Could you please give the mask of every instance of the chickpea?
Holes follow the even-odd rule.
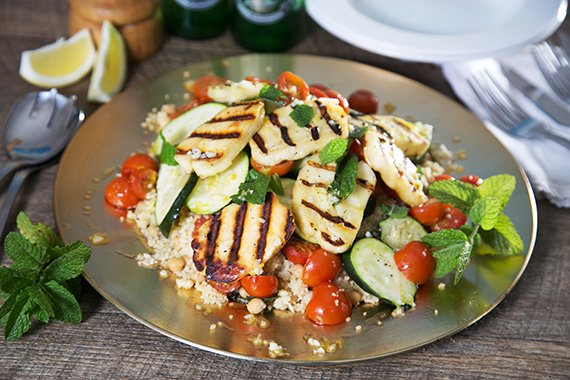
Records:
[[[169,258],[167,265],[169,270],[175,273],[182,271],[186,263],[184,259],[185,258],[179,257]]]
[[[262,312],[266,307],[265,303],[262,299],[258,298],[254,298],[248,302],[247,306],[247,310],[252,314],[258,314]]]

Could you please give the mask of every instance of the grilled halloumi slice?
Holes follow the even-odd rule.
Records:
[[[177,155],[176,159],[180,164],[189,158],[179,156],[190,156],[191,167],[201,178],[212,176],[226,170],[252,137],[260,128],[265,116],[264,104],[260,101],[255,101],[226,108],[218,113],[210,120],[195,129],[188,138],[177,146]]]
[[[387,186],[395,191],[403,202],[411,206],[415,206],[423,203],[427,201],[427,197],[424,192],[422,182],[416,166],[412,162],[394,142],[387,134],[376,131],[368,131],[364,135],[361,141],[363,146],[364,158],[371,168],[378,172]]]
[[[258,98],[260,91],[266,84],[262,82],[255,83],[247,80],[241,80],[243,81],[236,82],[228,81],[222,84],[208,87],[208,96],[215,102],[229,104],[238,103],[249,99]]]
[[[414,159],[423,156],[428,150],[431,144],[433,127],[431,125],[417,122],[412,123],[398,117],[389,115],[363,115],[351,117],[350,122],[356,126],[371,126],[378,131],[386,133],[394,139],[396,146],[402,150],[406,156]]]
[[[272,256],[282,248],[291,236],[295,228],[293,213],[281,204],[276,195],[270,192],[266,195],[265,203],[260,205],[245,203],[241,205],[231,204],[224,208],[221,212],[210,217],[201,217],[196,221],[191,245],[194,251],[193,260],[196,267],[199,271],[205,271],[206,278],[213,281],[228,283],[236,281],[248,274],[261,274],[263,266]]]
[[[376,183],[376,178],[372,169],[364,162],[358,162],[358,175],[354,191],[346,199],[338,201],[327,190],[334,179],[336,164],[329,164],[324,166],[319,163],[318,155],[313,155],[301,170],[293,188],[293,209],[298,234],[306,240],[320,245],[323,249],[335,253],[341,253],[347,251],[352,244],[361,225],[365,208],[369,198],[373,191]]]
[[[330,99],[320,99],[305,103],[312,106],[314,111],[314,116],[310,123],[301,128],[290,116],[295,106],[289,105],[277,109],[268,115],[262,127],[253,137],[250,144],[253,159],[263,165],[270,166],[278,164],[284,161],[289,161],[301,159],[311,154],[319,151],[331,140],[337,138],[348,138],[348,117],[345,111],[338,105],[338,101]]]

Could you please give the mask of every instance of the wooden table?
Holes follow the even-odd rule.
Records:
[[[568,378],[570,374],[570,309],[566,292],[569,287],[570,267],[569,249],[570,243],[570,212],[554,207],[542,199],[538,204],[540,224],[535,251],[525,274],[515,288],[501,304],[482,320],[459,334],[411,352],[355,365],[312,367],[261,363],[233,359],[195,349],[172,340],[138,323],[117,309],[86,284],[80,303],[84,312],[84,322],[79,325],[55,323],[32,331],[18,342],[0,342],[0,378],[181,378],[204,379],[265,378],[309,379],[350,378],[356,379],[392,377],[401,378],[478,378],[482,377],[521,378]],[[20,51],[39,47],[67,34],[67,3],[63,0],[0,0],[0,120],[4,121],[11,106],[20,95],[36,89],[18,77]],[[341,41],[314,24],[310,34],[290,51],[350,59],[393,71],[421,82],[449,96],[455,97],[438,68],[429,64],[408,63],[368,53]],[[205,41],[190,41],[170,37],[159,52],[145,61],[131,66],[126,87],[170,69],[211,58],[247,53],[233,41],[230,32],[218,38]],[[52,197],[56,167],[51,167],[30,177],[16,207],[26,212],[35,221],[43,222],[54,228]],[[68,94],[75,93],[84,100],[88,81],[84,81],[63,91]]]

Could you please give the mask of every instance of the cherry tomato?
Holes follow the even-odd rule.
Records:
[[[352,306],[349,298],[343,289],[332,283],[328,282],[319,285],[314,288],[311,299],[307,305],[305,312],[306,317],[314,323],[320,325],[335,325],[345,322],[347,318],[351,316],[352,310]]]
[[[263,79],[253,76],[247,76],[246,75],[245,80],[249,81],[253,83],[264,83],[272,85],[275,83],[269,80]]]
[[[345,111],[348,114],[350,110],[349,103],[341,94],[334,90],[330,89],[329,89],[324,92],[326,93],[328,97],[339,100],[339,104]]]
[[[417,284],[424,284],[430,279],[435,269],[436,264],[431,251],[424,243],[417,241],[412,241],[394,254],[394,259],[398,267],[403,273],[407,279]]]
[[[309,86],[320,90],[324,92],[329,89],[329,87],[322,84],[314,83]]]
[[[145,169],[131,175],[129,178],[129,184],[133,193],[140,199],[145,199],[148,192],[153,189],[156,182],[157,176],[157,172],[152,169]]]
[[[196,79],[193,85],[193,90],[195,98],[199,101],[203,103],[210,102],[211,98],[208,95],[208,87],[226,82],[224,79],[214,75],[205,75],[197,79]]]
[[[168,115],[169,119],[172,120],[192,109],[204,103],[202,102],[197,99],[192,99],[191,101],[176,108],[174,112]]]
[[[434,199],[430,199],[425,203],[418,206],[415,206],[410,209],[409,214],[415,219],[424,225],[432,225],[439,221],[440,219],[444,217],[445,211],[444,204]]]
[[[452,180],[456,179],[452,176],[448,174],[440,174],[435,176],[434,175],[434,180],[437,181],[448,180]]]
[[[374,93],[368,90],[362,89],[358,89],[349,95],[348,102],[353,109],[360,112],[367,114],[373,114],[377,112],[378,108],[378,100]]]
[[[139,171],[150,169],[158,171],[158,163],[154,159],[149,156],[145,154],[137,153],[127,158],[124,162],[122,166],[121,172],[124,177],[129,177]]]
[[[364,161],[364,153],[362,143],[357,139],[355,139],[350,146],[349,151],[357,156],[359,161]]]
[[[319,248],[311,254],[304,265],[302,280],[306,285],[313,287],[333,279],[338,275],[341,269],[341,261],[340,256],[333,253],[328,252],[321,248]]]
[[[266,166],[261,164],[256,161],[252,157],[250,160],[252,167],[258,172],[268,176],[275,174],[282,176],[286,175],[290,171],[293,166],[294,162],[292,161],[284,161],[278,164],[271,166]]]
[[[456,229],[464,225],[467,221],[467,217],[458,209],[449,205],[446,205],[446,209],[443,217],[432,226],[432,230],[437,231],[445,229]]]
[[[483,183],[483,179],[476,175],[465,175],[460,178],[460,182],[461,181],[472,184],[472,185],[477,186],[481,185]]]
[[[300,77],[293,73],[289,71],[284,71],[279,77],[277,83],[277,87],[282,91],[290,98],[297,98],[302,100],[306,99],[306,98],[309,93],[309,87],[307,83]]]
[[[326,98],[327,96],[327,94],[321,88],[313,86],[310,86],[309,89],[310,94],[311,94],[317,97],[318,98]]]
[[[125,209],[133,207],[139,202],[139,198],[135,195],[130,186],[128,178],[123,177],[117,177],[112,180],[107,186],[105,190],[105,198],[108,203],[118,208]]]
[[[231,283],[227,283],[219,282],[208,280],[208,283],[215,289],[219,292],[225,294],[227,294],[237,290],[240,286],[240,281],[236,281]]]
[[[246,291],[250,295],[254,297],[263,298],[270,297],[278,292],[278,280],[276,276],[270,275],[258,275],[256,276],[247,276],[241,279],[241,285]]]
[[[282,252],[286,255],[287,259],[295,264],[299,264],[304,265],[311,254],[320,248],[317,244],[313,244],[295,236],[292,236],[286,244],[282,249]]]

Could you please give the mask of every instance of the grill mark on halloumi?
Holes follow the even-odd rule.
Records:
[[[301,183],[305,186],[310,187],[314,187],[325,188],[325,189],[329,187],[329,185],[325,183],[311,182],[308,181],[304,179],[301,179]]]
[[[333,223],[337,224],[341,224],[348,228],[353,229],[357,229],[354,225],[349,222],[345,221],[342,217],[338,216],[334,216],[325,211],[322,210],[312,203],[303,199],[301,202],[304,206],[314,211],[320,215],[323,218]]]
[[[198,161],[202,161],[215,160],[221,158],[223,155],[223,153],[215,153],[214,155],[208,156],[202,156],[194,158],[193,159],[193,160]]]
[[[236,218],[236,222],[234,228],[234,241],[231,248],[229,255],[229,261],[238,261],[238,254],[241,244],[241,239],[243,234],[245,218],[247,213],[248,203],[243,203],[240,207],[237,213]]]
[[[265,143],[263,139],[260,135],[256,133],[253,137],[253,139],[256,144],[263,153],[267,155],[268,151],[265,145]]]
[[[312,139],[316,141],[317,140],[320,138],[319,131],[318,127],[311,126],[310,128],[311,134]]]
[[[334,239],[327,233],[323,231],[322,230],[321,235],[325,241],[326,240],[329,243],[334,246],[341,246],[345,244],[344,240],[340,239],[342,238]]]
[[[262,217],[260,232],[259,240],[257,246],[256,259],[261,260],[263,256],[267,241],[267,235],[269,228],[271,213],[272,212],[273,198],[272,196],[268,195],[262,209],[262,214],[261,219]]]
[[[208,241],[206,253],[206,266],[210,265],[212,261],[215,252],[220,226],[220,215],[216,213],[213,217],[211,222],[210,229],[207,236],[208,237]]]
[[[372,191],[374,190],[374,186],[365,180],[363,179],[357,178],[356,181],[357,184],[362,187],[370,191]]]
[[[334,171],[336,170],[335,166],[331,165],[327,165],[329,164],[323,166],[323,165],[317,162],[311,160],[307,162],[308,165],[316,168],[323,169],[329,171]]]
[[[288,145],[293,147],[297,145],[291,140],[291,139],[288,132],[288,129],[282,125],[281,124],[278,117],[275,113],[271,113],[267,116],[269,120],[274,126],[275,126],[279,128],[281,135],[282,140]]]
[[[321,103],[317,100],[316,103],[320,112],[322,117],[325,119],[326,123],[336,135],[342,135],[342,132],[338,122],[337,122],[331,118],[326,107]]]
[[[255,119],[255,115],[251,114],[243,114],[239,115],[232,115],[225,117],[212,118],[208,123],[217,123],[235,121],[244,121],[251,120]],[[244,107],[244,111],[248,110],[253,106],[248,104],[248,105]]]
[[[213,140],[228,139],[233,139],[241,137],[241,133],[239,132],[220,133],[202,132],[195,132],[190,135],[190,137],[199,138],[204,138]]]

